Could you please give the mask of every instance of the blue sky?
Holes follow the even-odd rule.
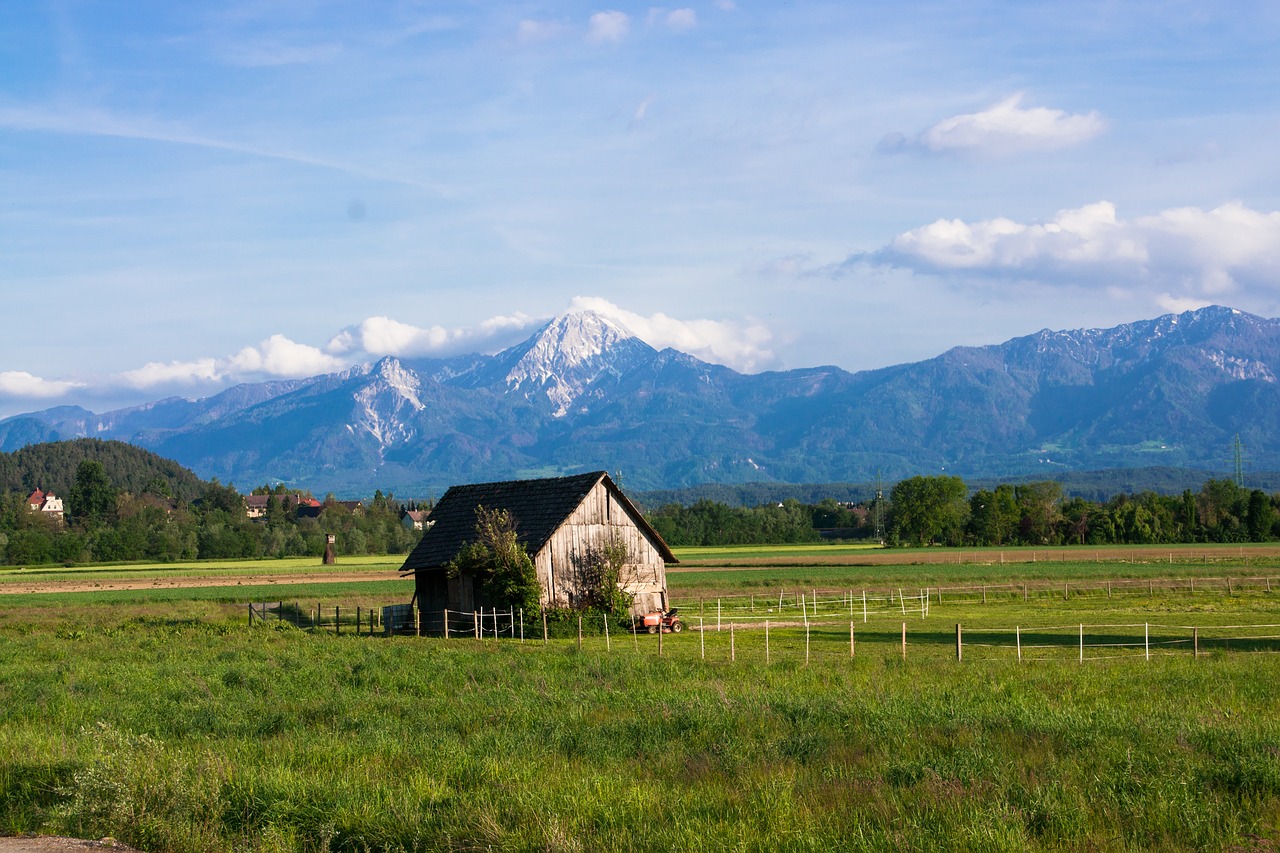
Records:
[[[954,345],[994,343],[1039,329],[1105,326],[1217,302],[1271,317],[1280,313],[1280,5],[1259,2],[755,3],[739,0],[665,6],[591,3],[308,2],[293,0],[184,4],[13,0],[0,6],[0,415],[74,402],[98,409],[170,395],[205,396],[235,382],[319,373],[380,356],[494,351],[527,336],[542,320],[575,306],[602,309],[651,342],[751,371],[832,363],[854,371],[930,357]]]

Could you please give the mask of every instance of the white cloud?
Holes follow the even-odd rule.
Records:
[[[215,358],[202,358],[191,362],[173,361],[168,363],[154,362],[149,363],[140,368],[124,372],[120,376],[127,385],[140,389],[161,385],[188,385],[198,383],[207,383],[220,381],[223,375]]]
[[[734,0],[715,0],[714,4],[716,8],[722,11],[734,11],[738,8]]]
[[[305,377],[340,370],[345,366],[342,361],[313,346],[297,343],[280,334],[275,334],[256,347],[246,347],[229,360],[228,372],[236,374],[264,374],[277,377]]]
[[[914,149],[935,153],[966,151],[988,154],[1002,154],[1063,149],[1078,146],[1095,138],[1106,129],[1106,122],[1097,111],[1080,114],[1070,114],[1062,110],[1039,107],[1021,107],[1023,96],[1020,92],[982,111],[946,118],[919,134],[913,142],[900,134],[890,134],[879,144],[882,151]]]
[[[630,18],[626,13],[619,11],[605,11],[592,14],[590,18],[588,31],[586,37],[588,41],[594,44],[602,44],[606,42],[619,42],[628,34],[630,27]]]
[[[854,256],[848,263],[872,262],[932,272],[964,271],[976,274],[1025,277],[1082,284],[1153,283],[1182,292],[1173,296],[1166,292],[1159,297],[1165,300],[1185,300],[1237,291],[1244,285],[1275,290],[1280,284],[1280,212],[1260,213],[1234,200],[1209,211],[1186,206],[1131,220],[1120,219],[1112,202],[1104,201],[1060,212],[1050,222],[1026,224],[1003,218],[970,222],[943,219],[897,236],[886,249],[864,256]]]
[[[550,40],[559,36],[564,30],[563,25],[557,22],[526,19],[520,21],[517,30],[517,39],[523,43],[533,43]]]
[[[441,326],[419,327],[383,316],[368,318],[359,324],[343,330],[329,342],[326,351],[334,356],[361,353],[374,357],[391,356],[443,356],[469,352],[493,352],[518,342],[536,321],[522,314],[489,318],[476,326],[449,329]]]
[[[84,387],[84,383],[58,380],[48,380],[24,371],[2,371],[0,375],[0,395],[16,397],[45,399],[62,396],[75,389]]]
[[[578,296],[572,300],[571,310],[594,310],[618,322],[644,341],[658,349],[672,347],[706,361],[723,364],[740,371],[751,372],[777,367],[779,363],[777,356],[767,347],[773,336],[768,328],[757,322],[733,322],[704,319],[680,320],[662,313],[646,316],[623,309],[603,298]]]

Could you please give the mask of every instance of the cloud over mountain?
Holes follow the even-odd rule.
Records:
[[[1129,220],[1121,218],[1112,202],[1102,201],[1061,212],[1042,223],[1024,223],[1005,218],[968,222],[958,219],[942,219],[898,235],[886,247],[874,253],[852,257],[848,263],[870,262],[932,273],[963,273],[979,276],[1034,279],[1046,282],[1149,288],[1180,292],[1182,298],[1208,297],[1247,288],[1275,290],[1280,279],[1280,212],[1262,212],[1233,200],[1211,210],[1189,207],[1174,208]]]

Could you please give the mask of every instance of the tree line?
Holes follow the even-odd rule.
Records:
[[[1146,491],[1134,494],[1120,493],[1103,502],[1065,496],[1061,484],[1050,480],[969,491],[960,477],[922,476],[901,481],[892,488],[887,509],[889,545],[983,545],[1151,544],[1260,542],[1280,539],[1280,495],[1243,487],[1228,479],[1209,479],[1197,490],[1187,489],[1175,496]]]
[[[336,535],[336,553],[344,555],[408,553],[421,535],[402,524],[403,505],[390,495],[377,494],[371,502],[356,511],[340,504],[330,495],[314,515],[301,515],[288,506],[283,487],[260,489],[271,494],[264,519],[249,520],[240,492],[215,480],[203,484],[191,499],[173,494],[167,480],[156,477],[136,492],[114,487],[102,463],[87,458],[79,463],[71,487],[64,497],[64,517],[60,519],[29,509],[26,492],[0,493],[0,562],[7,565],[131,561],[168,562],[199,559],[234,559],[322,555],[328,534]]]
[[[1062,484],[1052,480],[972,489],[956,476],[918,476],[899,481],[878,505],[875,499],[847,505],[828,498],[813,505],[791,500],[745,508],[703,499],[689,506],[667,503],[648,514],[648,520],[670,545],[784,544],[829,538],[870,539],[881,533],[887,546],[971,546],[1148,544],[1257,542],[1280,540],[1280,495],[1243,487],[1228,479],[1209,479],[1198,489],[1170,495],[1147,490],[1095,500],[1065,494]]]

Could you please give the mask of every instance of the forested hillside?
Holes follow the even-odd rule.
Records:
[[[244,498],[234,487],[203,481],[175,462],[121,442],[83,439],[32,446],[0,457],[0,564],[21,565],[147,560],[161,562],[201,559],[229,559],[322,555],[327,535],[335,534],[340,554],[392,554],[408,552],[419,536],[402,523],[403,506],[390,495],[376,494],[373,500],[359,506],[343,505],[329,496],[322,505],[303,512],[291,505],[289,491],[284,485],[257,490],[271,495],[264,518],[249,519]],[[37,488],[57,494],[65,506],[62,513],[31,510],[26,498]]]
[[[136,495],[146,492],[173,497],[181,501],[193,501],[204,492],[206,484],[192,472],[178,463],[136,446],[119,441],[83,438],[74,440],[30,445],[11,453],[0,453],[0,492],[23,492],[28,495],[37,488],[65,495],[70,492],[80,464],[88,459],[101,463],[110,486],[114,489]]]

